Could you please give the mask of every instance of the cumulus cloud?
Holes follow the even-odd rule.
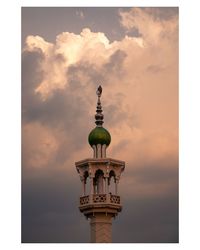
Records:
[[[122,41],[110,43],[105,34],[100,32],[96,33],[85,27],[80,34],[65,32],[57,36],[55,44],[48,43],[43,38],[36,36],[28,36],[26,40],[26,46],[23,52],[41,52],[43,56],[43,60],[41,64],[41,69],[44,73],[44,79],[40,83],[36,91],[40,93],[44,99],[49,97],[55,89],[62,89],[68,86],[68,78],[67,72],[70,66],[73,66],[77,64],[86,63],[100,72],[105,68],[109,69],[108,66],[116,67],[120,61],[129,51],[130,47],[137,49],[142,47],[142,39],[126,36]],[[106,73],[111,75],[111,70]],[[84,78],[82,82],[84,83]]]
[[[163,13],[165,13],[166,12],[153,8],[132,8],[131,10],[125,11],[119,11],[119,12],[121,19],[121,25],[126,28],[127,32],[133,29],[136,29],[141,36],[143,37],[145,42],[149,45],[157,45],[161,41],[160,40],[169,38],[177,32],[177,24],[178,26],[177,18],[178,18],[177,14],[172,16],[169,18],[163,18]]]
[[[177,34],[177,16],[162,20],[155,17],[150,9],[134,8],[127,11],[120,11],[121,23],[126,29],[137,28],[141,36],[137,37],[126,36],[120,41],[110,42],[103,32],[96,33],[85,27],[80,34],[65,32],[58,35],[54,44],[48,42],[37,36],[27,36],[26,45],[23,52],[24,67],[30,67],[30,76],[24,69],[23,88],[23,104],[24,120],[31,122],[40,122],[45,126],[62,130],[64,135],[71,144],[71,149],[82,148],[90,126],[89,121],[95,110],[95,88],[100,82],[104,88],[102,100],[105,116],[105,122],[112,135],[112,147],[109,152],[115,156],[119,154],[127,160],[141,161],[140,154],[145,155],[145,158],[151,161],[163,158],[167,155],[177,155],[177,128],[178,100],[177,96],[178,82],[177,67],[178,63],[177,40],[174,44]],[[120,142],[128,139],[129,143],[123,144],[120,151]],[[81,128],[78,127],[83,120]],[[65,147],[66,144],[58,143]]]
[[[40,36],[28,36],[22,55],[22,108],[23,168],[27,177],[32,178],[30,174],[33,170],[39,173],[45,169],[54,175],[54,170],[64,171],[79,183],[73,162],[92,156],[92,151],[87,142],[87,137],[94,125],[94,117],[96,102],[96,88],[100,83],[103,87],[102,103],[105,119],[105,127],[111,132],[112,142],[108,149],[108,156],[126,161],[126,170],[122,177],[121,188],[122,196],[127,197],[124,201],[133,205],[133,198],[140,199],[163,197],[167,197],[177,192],[178,172],[178,23],[177,12],[170,12],[164,15],[162,11],[156,11],[150,8],[131,8],[119,11],[121,25],[127,32],[123,39],[111,42],[103,32],[94,32],[86,27],[78,34],[70,32],[65,32],[58,34],[54,43],[50,43]],[[81,11],[75,14],[82,18]],[[176,209],[177,205],[173,203],[172,208]],[[138,31],[130,33],[133,29]],[[127,189],[127,185],[133,187]]]

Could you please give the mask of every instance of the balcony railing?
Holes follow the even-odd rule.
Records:
[[[96,203],[105,203],[106,201],[106,194],[94,194],[93,197],[93,202]]]
[[[94,204],[101,203],[107,203],[116,204],[120,204],[120,196],[109,194],[94,194],[90,196],[89,195],[80,197],[80,206],[87,205],[87,204],[91,204],[96,203]]]
[[[81,197],[80,198],[80,205],[84,205],[89,203],[89,195]]]
[[[111,194],[110,197],[110,201],[111,203],[120,204],[120,196],[114,195]]]

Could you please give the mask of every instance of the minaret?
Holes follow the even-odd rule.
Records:
[[[111,137],[108,131],[102,126],[104,122],[103,119],[102,108],[100,99],[102,92],[102,88],[100,85],[96,91],[98,98],[95,119],[96,126],[90,133],[88,139],[90,145],[93,149],[93,158],[89,158],[75,163],[78,172],[82,183],[82,195],[80,199],[79,209],[86,217],[90,219],[91,237],[91,243],[112,243],[112,218],[117,216],[118,212],[122,211],[122,207],[118,190],[118,186],[121,174],[125,167],[125,163],[126,162],[106,157],[106,150],[111,141]]]

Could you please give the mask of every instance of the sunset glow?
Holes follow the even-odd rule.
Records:
[[[126,164],[126,170],[121,177],[119,191],[123,199],[123,212],[118,220],[113,223],[113,242],[178,242],[178,78],[178,8],[30,8],[22,8],[22,38],[23,42],[22,59],[22,169],[23,194],[22,213],[22,236],[24,242],[89,242],[89,227],[79,212],[77,206],[80,189],[80,185],[73,162],[92,156],[92,150],[87,141],[88,134],[94,127],[94,117],[96,105],[96,88],[100,83],[103,87],[102,103],[105,128],[109,130],[112,140],[107,153],[108,157],[124,160]],[[40,20],[41,26],[36,25]]]

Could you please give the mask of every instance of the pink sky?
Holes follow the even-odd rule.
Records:
[[[48,41],[48,32],[43,35],[40,27],[39,36],[36,32],[30,33],[28,24],[24,29],[25,39],[22,54],[22,87],[23,115],[22,130],[23,174],[25,198],[29,191],[34,197],[34,187],[38,182],[45,185],[47,178],[45,172],[50,180],[49,187],[53,188],[54,182],[58,181],[61,173],[66,175],[66,181],[61,188],[74,189],[74,197],[69,197],[76,200],[81,192],[79,180],[73,162],[92,156],[92,151],[87,141],[88,134],[94,127],[94,117],[96,105],[96,88],[100,83],[103,88],[102,103],[104,114],[104,127],[109,130],[112,140],[108,150],[108,157],[126,161],[126,168],[120,183],[120,192],[125,208],[124,214],[120,219],[120,227],[128,230],[123,223],[128,218],[135,218],[131,208],[134,203],[144,211],[147,200],[152,205],[152,221],[147,231],[143,230],[137,234],[135,240],[131,234],[127,234],[125,242],[178,242],[178,220],[177,216],[178,188],[178,8],[110,8],[110,15],[106,14],[107,8],[99,10],[99,15],[112,16],[116,21],[116,26],[105,22],[98,31],[99,19],[93,16],[93,10],[98,12],[98,8],[73,8],[74,15],[68,19],[80,26],[79,32],[66,29],[56,34],[54,40]],[[48,8],[44,10],[31,8],[23,8],[22,22],[25,27],[26,18],[26,11],[38,13],[44,11],[48,17]],[[163,215],[160,203],[166,203],[168,210],[169,224],[162,220]],[[24,219],[25,227],[30,231],[31,217],[30,213],[28,219]],[[146,229],[146,222],[143,215],[138,213],[140,209],[134,213],[142,217],[140,222]],[[24,197],[24,213],[32,209]],[[24,241],[38,241],[28,234],[24,237]],[[51,238],[50,234],[44,233],[44,240]],[[158,231],[152,231],[153,220]],[[34,230],[42,226],[34,224]],[[167,236],[158,235],[160,230]],[[162,222],[156,220],[156,213]],[[30,16],[29,25],[33,25]],[[116,40],[116,32],[120,34]],[[59,178],[53,181],[53,176]],[[74,181],[68,181],[69,176]],[[85,241],[80,237],[79,241]]]

